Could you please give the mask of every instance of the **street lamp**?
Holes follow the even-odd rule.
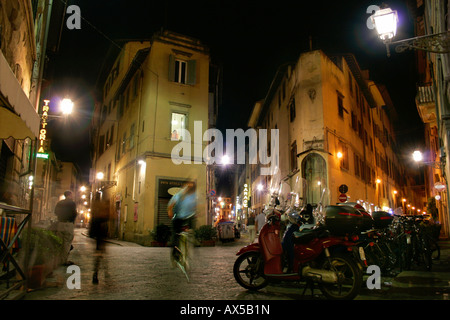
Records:
[[[421,162],[423,160],[423,156],[421,152],[417,150],[413,152],[413,160],[416,162]]]
[[[423,155],[421,151],[415,150],[412,155],[413,159],[413,160],[419,164],[420,163],[424,165],[430,166],[436,169],[442,169],[444,165],[444,164],[441,157],[440,161],[424,161],[424,159]]]
[[[224,165],[228,165],[230,163],[230,159],[228,155],[224,155],[222,158],[222,164]]]
[[[62,112],[64,115],[68,115],[72,113],[74,104],[71,99],[67,98],[64,98],[60,103],[60,107]]]
[[[96,175],[97,180],[103,180],[104,176],[104,173],[102,172],[98,172]]]
[[[446,53],[450,52],[450,31],[428,35],[392,42],[391,41],[396,35],[398,19],[397,13],[398,12],[389,8],[385,8],[376,11],[371,17],[372,22],[381,40],[385,43],[387,51],[387,56],[390,57],[389,45],[398,45],[395,49],[398,52],[402,52],[408,49],[414,49],[437,53]]]
[[[389,8],[384,8],[386,9],[381,9],[375,12],[376,13],[372,16],[372,20],[374,25],[381,40],[385,42],[389,41],[396,35],[398,18],[397,11]]]

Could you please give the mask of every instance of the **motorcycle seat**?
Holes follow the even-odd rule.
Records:
[[[305,244],[311,241],[316,238],[319,238],[328,236],[328,230],[327,230],[323,227],[319,227],[315,228],[309,229],[304,229],[301,231],[297,232],[297,231],[293,233],[294,237],[294,243],[297,244]]]

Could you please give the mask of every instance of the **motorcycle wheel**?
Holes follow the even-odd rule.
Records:
[[[261,254],[257,252],[248,252],[239,256],[236,261],[233,268],[233,273],[236,280],[241,286],[249,290],[259,290],[268,285],[268,280],[264,276],[263,272],[264,268],[263,260]]]
[[[334,284],[327,284],[323,283],[319,284],[320,289],[327,299],[340,300],[350,300],[355,298],[361,288],[363,280],[362,275],[356,264],[351,257],[341,254],[333,254],[329,259],[325,259],[321,268],[323,269],[337,272],[338,276],[338,283]]]

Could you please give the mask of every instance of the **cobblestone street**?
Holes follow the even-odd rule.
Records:
[[[94,240],[82,234],[85,229],[76,229],[76,235],[73,243],[74,249],[69,258],[81,269],[81,289],[68,289],[66,282],[70,274],[66,274],[67,267],[60,266],[47,280],[45,288],[33,291],[25,295],[27,300],[47,299],[70,300],[74,299],[105,300],[127,299],[134,300],[144,299],[161,300],[230,300],[289,299],[289,295],[281,294],[276,291],[270,292],[265,290],[256,293],[248,292],[238,285],[234,279],[232,272],[232,267],[236,258],[235,254],[240,246],[246,245],[243,239],[232,243],[219,244],[214,247],[196,247],[189,283],[178,268],[172,268],[169,259],[170,248],[154,247],[146,247],[123,241],[111,241],[107,244],[105,257],[101,263],[98,284],[92,284],[94,261]]]
[[[98,285],[92,283],[94,260],[94,240],[84,235],[86,229],[76,229],[74,248],[69,258],[81,269],[81,289],[69,289],[66,284],[68,278],[67,267],[60,266],[47,280],[45,288],[32,291],[25,296],[24,300],[224,300],[245,300],[249,301],[266,300],[290,300],[309,299],[324,300],[319,291],[314,291],[314,296],[309,295],[302,296],[303,290],[293,285],[271,285],[258,292],[247,291],[238,285],[233,276],[232,269],[238,249],[246,244],[246,235],[234,242],[222,244],[220,242],[214,247],[197,247],[194,254],[195,258],[190,275],[192,281],[188,282],[178,268],[172,268],[169,259],[170,248],[154,247],[146,247],[128,242],[112,240],[108,242],[106,252],[100,268]],[[356,300],[411,300],[420,299],[445,300],[449,299],[450,273],[448,267],[448,252],[450,248],[443,248],[441,259],[435,269],[439,272],[419,272],[411,271],[403,272],[395,278],[382,278],[382,290],[373,290],[363,289]]]

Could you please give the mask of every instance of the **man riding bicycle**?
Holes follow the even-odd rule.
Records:
[[[196,204],[195,183],[186,183],[183,189],[181,190],[172,197],[168,204],[168,216],[172,219],[173,233],[173,249],[172,254],[176,261],[179,257],[180,250],[179,249],[179,242],[180,234],[183,230],[184,227],[193,228],[193,222],[196,211]]]

